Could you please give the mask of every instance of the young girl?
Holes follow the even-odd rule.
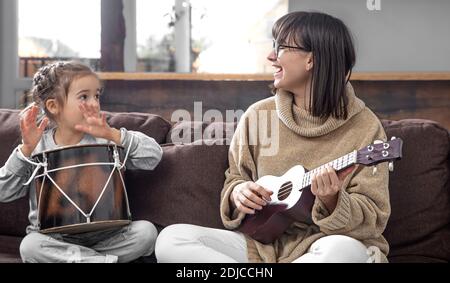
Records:
[[[24,185],[30,177],[34,169],[27,159],[35,153],[70,145],[115,143],[127,149],[131,146],[126,164],[127,168],[152,170],[162,158],[162,149],[155,140],[139,132],[129,131],[124,128],[116,129],[108,125],[104,114],[100,112],[101,85],[98,77],[90,68],[75,62],[58,62],[43,67],[34,75],[31,93],[35,104],[23,111],[20,122],[23,143],[14,150],[6,163],[0,170],[0,201],[9,202],[29,194],[30,202],[29,218],[31,225],[27,227],[27,235],[23,240],[20,247],[20,254],[24,262],[128,262],[153,253],[157,232],[153,224],[147,221],[134,221],[126,227],[106,231],[90,232],[75,235],[57,234],[44,235],[38,232],[37,213],[37,206],[34,182],[28,186]],[[42,110],[46,116],[37,124],[38,115]],[[45,130],[50,121],[54,122],[54,127]]]
[[[274,78],[275,96],[256,103],[249,108],[241,119],[230,146],[229,157],[229,167],[221,197],[220,211],[224,226],[231,230],[238,228],[246,214],[253,214],[264,207],[271,198],[271,191],[256,184],[256,180],[267,175],[280,176],[297,164],[309,169],[314,169],[354,150],[360,149],[377,140],[386,140],[386,135],[379,120],[355,94],[348,80],[355,62],[355,52],[349,31],[342,21],[323,13],[294,12],[281,17],[273,26],[274,48],[267,58],[275,67]],[[327,167],[312,177],[311,192],[316,196],[312,212],[312,223],[295,222],[272,244],[263,244],[239,232],[181,224],[170,226],[163,230],[158,238],[155,251],[158,262],[359,262],[387,261],[388,244],[382,235],[387,223],[390,212],[388,185],[388,170],[386,164],[380,164],[376,175],[367,167],[347,170],[337,174],[333,168]],[[265,144],[255,144],[255,130],[267,129],[263,134],[278,140],[278,151],[266,155]],[[274,122],[264,113],[275,113]],[[263,116],[253,119],[255,113]]]

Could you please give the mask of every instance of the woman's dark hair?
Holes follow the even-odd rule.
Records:
[[[342,119],[346,119],[348,115],[347,107],[348,103],[348,99],[346,95],[346,86],[351,75],[352,69],[355,63],[355,52],[351,35],[348,29],[342,21],[327,14],[316,12],[292,12],[278,19],[274,25],[272,31],[273,38],[280,44],[293,45],[305,48],[305,50],[312,53],[313,59],[312,82],[309,103],[309,108],[313,116],[327,118],[331,115],[336,118]]]

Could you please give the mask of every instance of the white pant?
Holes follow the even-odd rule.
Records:
[[[248,263],[246,241],[244,235],[238,232],[204,227],[186,224],[176,224],[166,227],[159,235],[156,242],[155,252],[158,262],[165,263],[179,262],[186,263],[199,263],[204,262],[211,263],[215,262],[224,263]],[[295,260],[294,263],[302,263],[349,262],[366,262],[371,261],[369,255],[368,249],[359,241],[347,236],[337,235],[332,235],[321,238],[312,244],[307,253]]]

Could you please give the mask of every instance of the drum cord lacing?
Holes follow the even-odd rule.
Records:
[[[117,146],[114,144],[114,163],[107,162],[87,163],[68,166],[63,167],[55,169],[48,170],[48,165],[46,157],[44,153],[42,162],[35,162],[24,156],[24,155],[20,149],[18,151],[22,158],[28,162],[36,167],[32,174],[28,180],[24,185],[29,185],[33,179],[44,177],[44,179],[41,185],[40,193],[42,193],[45,178],[48,178],[53,184],[68,201],[81,213],[87,218],[87,222],[90,223],[90,217],[94,211],[109,184],[110,181],[116,169],[120,172],[120,170],[124,168],[130,152],[133,142],[134,137],[135,136],[131,135],[130,143],[127,150],[123,163],[120,162],[120,158],[117,150]],[[113,165],[114,167],[111,172],[101,193],[93,207],[89,213],[85,213],[60,187],[49,174],[50,173],[73,168],[92,166],[100,166],[108,166]],[[44,169],[44,173],[39,175],[36,173],[42,168]],[[119,174],[122,183],[124,183],[123,177]],[[40,195],[39,197],[39,204],[40,202]]]

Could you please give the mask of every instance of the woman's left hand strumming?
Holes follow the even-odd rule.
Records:
[[[75,126],[76,130],[86,133],[98,138],[103,138],[114,142],[119,145],[121,144],[121,135],[120,131],[114,128],[110,127],[106,121],[106,116],[104,113],[100,112],[98,108],[91,106],[87,104],[80,104],[79,107],[84,116],[86,124],[79,124]]]
[[[311,184],[311,192],[323,202],[331,215],[337,205],[338,193],[342,188],[344,179],[357,167],[354,165],[338,173],[337,174],[331,166],[327,166],[319,172],[312,175]]]

